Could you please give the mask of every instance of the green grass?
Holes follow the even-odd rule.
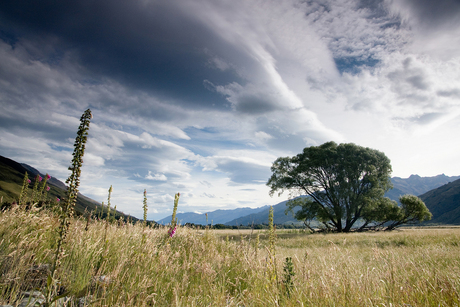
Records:
[[[86,221],[78,219],[71,224],[65,246],[66,253],[58,272],[58,279],[73,297],[92,296],[94,306],[458,306],[460,287],[460,229],[407,229],[386,233],[315,234],[311,235],[296,231],[278,231],[276,245],[276,268],[279,282],[267,279],[266,249],[268,238],[264,230],[260,231],[260,244],[257,254],[254,245],[257,231],[197,230],[179,227],[175,236],[169,240],[166,228],[143,228],[142,224],[118,226],[114,224],[108,226],[106,242],[104,241],[105,221],[93,221],[88,231],[84,230]],[[26,286],[27,271],[31,266],[51,263],[56,240],[57,218],[46,211],[28,212],[11,210],[0,213],[0,304],[13,304]],[[293,286],[288,297],[283,281],[283,267],[286,257],[292,257],[295,275],[292,281]],[[227,235],[234,240],[225,241]],[[146,238],[143,245],[143,232]]]

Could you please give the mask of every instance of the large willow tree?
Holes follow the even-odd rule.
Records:
[[[393,221],[415,221],[420,219],[408,218],[403,207],[399,207],[396,202],[384,197],[384,193],[392,187],[390,177],[392,171],[390,161],[384,153],[373,149],[361,147],[351,143],[338,145],[332,141],[319,146],[306,147],[301,154],[291,157],[281,157],[274,162],[271,168],[273,173],[267,184],[271,188],[270,196],[277,192],[281,194],[287,190],[294,196],[305,194],[309,197],[297,198],[288,202],[288,208],[292,209],[300,205],[300,210],[296,212],[296,217],[301,220],[310,220],[314,219],[322,223],[329,229],[339,232],[349,232],[358,221],[360,221],[360,227],[377,226]],[[427,214],[418,214],[421,219],[428,219]]]

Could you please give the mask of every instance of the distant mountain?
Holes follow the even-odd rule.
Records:
[[[460,176],[447,176],[443,174],[432,177],[421,177],[418,175],[412,175],[408,178],[395,177],[391,178],[394,188],[386,193],[385,196],[398,201],[399,196],[407,194],[420,195],[456,180],[460,179]],[[208,213],[208,223],[230,225],[228,226],[259,224],[268,224],[268,218],[269,206],[254,209],[246,208],[241,208],[230,210],[218,210]],[[293,223],[299,222],[293,218],[292,214],[285,215],[286,205],[287,201],[283,201],[273,206],[274,210],[274,224]],[[189,212],[177,214],[177,218],[182,224],[187,223],[206,225],[206,220],[205,214],[201,214]],[[160,224],[168,224],[171,220],[170,216],[159,221]]]
[[[432,177],[421,177],[418,175],[412,175],[408,178],[404,179],[405,178],[395,177],[391,178],[391,182],[393,183],[393,189],[387,192],[385,196],[397,201],[401,195],[410,194],[418,196],[423,194],[429,191],[437,188],[450,182],[460,179],[460,176],[452,176],[450,177],[443,174]]]
[[[460,179],[444,185],[436,189],[427,192],[419,196],[425,203],[427,207],[433,215],[433,219],[426,223],[435,224],[451,224],[460,225]]]
[[[269,205],[264,208],[264,209],[259,212],[244,216],[241,216],[224,224],[230,226],[243,225],[245,226],[255,224],[253,225],[260,224],[268,224]],[[283,201],[273,206],[274,224],[283,224],[298,223],[299,221],[294,218],[291,214],[286,215],[285,213],[287,201]]]
[[[4,202],[10,202],[17,201],[22,187],[25,172],[27,172],[30,180],[32,181],[28,188],[33,189],[34,179],[38,173],[44,178],[45,174],[40,174],[38,170],[26,164],[21,164],[6,157],[0,156],[0,199]],[[75,210],[78,213],[83,213],[85,210],[92,211],[96,209],[100,211],[101,205],[100,203],[81,194],[78,194]],[[50,191],[48,192],[49,198],[54,198],[58,197],[63,200],[65,196],[67,188],[65,184],[52,176],[51,179],[47,182],[50,187]],[[122,215],[122,213],[117,211],[117,215]],[[136,218],[132,218],[133,221],[137,220]]]
[[[443,174],[432,177],[421,177],[417,175],[412,175],[406,179],[395,177],[391,178],[394,188],[385,194],[385,196],[397,201],[401,195],[409,194],[416,195],[420,195],[433,189],[435,189],[445,184],[460,178],[460,176],[454,176],[450,177]],[[239,217],[231,221],[226,223],[226,225],[247,225],[263,223],[268,223],[268,208],[261,212]],[[277,224],[299,222],[291,216],[293,214],[285,215],[285,213],[287,200],[274,206],[274,223]]]
[[[244,216],[257,213],[269,207],[268,206],[252,209],[253,208],[240,208],[229,210],[223,210],[221,209],[210,212],[208,212],[208,223],[213,225],[218,224],[225,224],[230,221],[238,217]],[[192,212],[188,212],[184,213],[179,213],[175,215],[177,219],[181,224],[190,223],[202,225],[206,225],[206,215]],[[156,222],[162,224],[167,224],[171,222],[172,215]]]

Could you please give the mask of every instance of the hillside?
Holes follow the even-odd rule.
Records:
[[[451,224],[460,225],[460,179],[442,186],[436,189],[427,192],[419,196],[423,200],[433,216],[432,220],[428,222],[431,224]]]
[[[29,178],[32,181],[28,188],[33,189],[34,180],[33,180],[38,173],[44,178],[45,174],[40,174],[38,170],[26,164],[21,164],[6,157],[0,156],[0,195],[1,203],[11,203],[17,200],[19,196],[23,182],[25,172],[27,171]],[[82,213],[86,210],[88,211],[101,210],[101,205],[100,203],[81,194],[79,194],[77,198],[75,209],[77,213]],[[57,198],[64,199],[66,192],[66,188],[65,184],[53,177],[47,182],[51,189],[48,193],[48,199],[55,199]],[[117,215],[122,215],[122,213],[117,211]],[[132,218],[134,220],[138,219]]]
[[[444,195],[437,195],[444,192],[442,190],[436,191],[436,189],[452,181],[459,180],[460,176],[454,176],[450,177],[443,174],[432,177],[421,177],[417,175],[412,175],[407,179],[396,177],[391,178],[394,188],[384,195],[397,201],[401,195],[409,194],[416,195],[420,195],[434,189],[432,196],[433,201],[430,200],[427,206],[433,214],[434,218],[429,222],[436,223],[456,224],[460,222],[453,222],[460,218],[460,209],[457,208],[458,211],[448,211],[453,206],[450,201],[442,202]],[[226,223],[226,225],[248,225],[262,223],[267,223],[268,217],[268,208],[260,212],[252,214],[247,216],[243,216]],[[286,208],[286,200],[274,206],[274,223],[279,224],[297,222],[291,214],[287,215],[283,214]],[[446,199],[452,199],[454,194],[451,189],[452,195]]]
[[[386,193],[385,196],[397,201],[401,195],[409,194],[420,195],[429,191],[440,187],[450,182],[460,179],[460,176],[447,176],[443,174],[431,177],[421,177],[418,175],[412,175],[406,178],[395,177],[391,178],[394,188]],[[231,210],[218,210],[208,213],[208,223],[216,224],[220,223],[231,226],[240,225],[262,224],[268,222],[268,214],[269,206],[254,209],[242,208]],[[291,214],[285,216],[286,200],[273,206],[274,210],[274,224],[293,223],[299,222],[293,218]],[[184,223],[206,224],[206,218],[204,214],[189,212],[185,213],[177,214],[178,220]],[[161,224],[166,224],[170,222],[171,216],[158,221]],[[239,211],[238,209],[255,210],[251,212],[247,212],[244,210]]]
[[[452,176],[450,177],[443,174],[437,176],[429,177],[421,177],[418,175],[412,175],[407,178],[394,177],[390,179],[393,185],[393,189],[387,192],[385,196],[390,198],[390,199],[398,201],[399,196],[407,194],[417,195],[421,195],[429,191],[437,188],[455,180],[460,179],[460,176]]]

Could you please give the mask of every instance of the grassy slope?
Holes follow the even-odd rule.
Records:
[[[433,223],[456,224],[460,224],[460,179],[457,180],[430,191],[420,196],[420,197],[425,203],[430,211],[433,215],[433,219],[429,222]]]
[[[9,159],[0,156],[0,197],[4,196],[3,197],[3,201],[11,202],[17,199],[20,192],[23,181],[24,173],[20,173],[23,169],[20,165]]]
[[[3,202],[10,202],[17,201],[22,187],[24,175],[27,170],[29,178],[32,182],[29,186],[29,197],[33,186],[35,177],[38,172],[37,170],[29,166],[20,164],[6,157],[0,156],[0,199],[3,195]],[[77,213],[82,213],[86,210],[88,211],[101,210],[101,205],[97,202],[79,193],[77,200],[75,209]],[[48,183],[50,190],[48,193],[48,198],[53,200],[57,198],[64,199],[66,194],[65,185],[61,182],[53,178]],[[116,215],[122,215],[119,211]]]

